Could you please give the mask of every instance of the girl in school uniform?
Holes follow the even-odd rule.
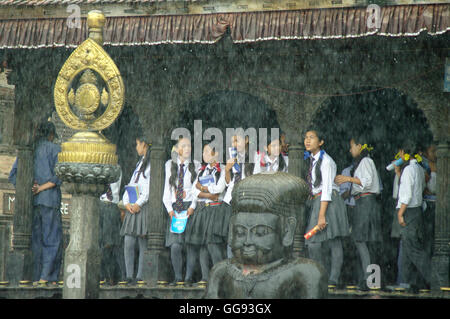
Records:
[[[139,254],[138,271],[136,275],[136,283],[143,284],[144,253],[146,249],[147,243],[146,237],[147,233],[147,222],[149,190],[150,176],[150,144],[143,136],[136,138],[136,151],[140,157],[129,183],[128,186],[132,187],[137,186],[138,188],[137,198],[135,202],[130,201],[128,191],[125,191],[123,197],[123,204],[126,208],[124,220],[119,234],[124,237],[124,252],[126,276],[126,283],[132,282],[134,273],[135,246],[137,240],[139,249]]]
[[[175,276],[174,281],[169,284],[172,286],[182,283],[182,276],[183,260],[182,253],[185,241],[185,232],[181,233],[174,233],[170,231],[172,219],[175,216],[175,212],[181,212],[187,209],[187,215],[191,216],[194,212],[196,205],[192,192],[195,179],[196,179],[200,163],[196,161],[191,161],[191,143],[189,138],[181,137],[177,142],[172,153],[172,159],[168,160],[165,165],[165,183],[163,197],[163,202],[168,214],[168,218],[165,241],[166,247],[170,247],[171,253],[171,260]],[[189,261],[192,257],[192,251],[187,252],[188,266]],[[191,269],[187,267],[186,273],[192,273]],[[190,221],[188,218],[187,229],[189,225]]]
[[[429,286],[431,282],[431,260],[428,255],[424,244],[424,228],[422,208],[422,195],[425,188],[425,176],[424,171],[416,159],[418,155],[413,155],[415,150],[415,145],[409,141],[405,141],[399,151],[399,155],[404,162],[401,167],[400,182],[398,193],[397,212],[397,219],[400,226],[400,234],[402,242],[402,269],[405,282],[409,284],[412,291],[417,293],[417,278],[416,273],[412,270],[415,268],[425,280]]]
[[[202,280],[197,284],[204,284],[208,281],[209,273],[209,256],[211,256],[213,265],[224,259],[223,248],[223,241],[221,236],[223,219],[222,208],[223,201],[219,201],[219,195],[224,191],[225,187],[224,179],[220,180],[224,173],[224,167],[218,163],[218,152],[213,149],[210,145],[205,145],[203,152],[203,164],[199,171],[192,194],[197,201],[197,206],[190,222],[189,226],[186,230],[186,245],[193,246],[189,248],[194,250],[196,260],[200,255],[200,263],[202,275]],[[192,280],[192,274],[187,274],[188,280]],[[190,269],[195,267],[191,264]],[[191,283],[187,282],[188,286]]]
[[[227,242],[227,257],[231,259],[232,255],[231,249],[228,243],[229,241],[229,224],[232,212],[231,206],[232,196],[232,192],[235,184],[241,180],[253,174],[254,170],[255,164],[250,161],[249,148],[249,141],[248,136],[236,135],[231,137],[231,144],[236,150],[237,155],[228,159],[225,168],[225,173],[221,178],[221,182],[225,184],[226,190],[223,200],[224,205],[222,207],[223,215],[222,239]]]
[[[381,192],[379,176],[373,160],[370,158],[369,153],[373,148],[368,145],[364,137],[359,137],[350,139],[350,152],[354,160],[354,164],[350,172],[350,176],[338,175],[335,179],[336,184],[351,183],[351,194],[355,201],[355,205],[351,223],[352,230],[351,235],[360,257],[363,277],[359,283],[360,290],[368,290],[366,280],[368,275],[367,268],[371,263],[370,253],[367,246],[367,242],[372,242],[381,241],[381,208],[375,197]]]
[[[258,151],[255,156],[255,165],[253,174],[257,174],[263,172],[275,172],[277,171],[288,172],[288,156],[282,154],[281,147],[281,139],[275,136],[269,138],[269,144],[264,148],[264,152]]]
[[[349,235],[349,229],[345,206],[343,199],[339,194],[339,188],[334,182],[337,168],[334,161],[322,148],[325,142],[320,133],[316,130],[308,130],[305,136],[304,143],[306,151],[304,156],[310,163],[308,173],[306,180],[310,187],[310,215],[306,230],[308,232],[312,230],[316,225],[319,229],[319,232],[305,241],[308,248],[310,258],[324,265],[322,258],[324,250],[322,244],[327,242],[331,250],[331,269],[329,279],[329,285],[338,285],[343,261],[343,250],[341,238]]]

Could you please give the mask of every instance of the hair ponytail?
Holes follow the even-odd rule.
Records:
[[[355,144],[359,144],[363,145],[360,154],[356,157],[354,161],[353,166],[350,172],[350,175],[353,176],[356,170],[363,158],[368,157],[370,157],[370,151],[373,150],[373,147],[368,146],[367,140],[365,136],[361,135],[360,136],[351,138]]]

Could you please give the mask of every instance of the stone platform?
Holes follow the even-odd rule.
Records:
[[[158,287],[150,287],[146,286],[142,287],[131,286],[127,287],[113,286],[108,287],[100,287],[99,299],[199,299],[203,297],[204,293],[204,288],[180,288]],[[345,289],[341,290],[329,290],[328,295],[328,299],[450,299],[450,292],[442,292],[436,293],[430,292],[414,294],[403,292],[389,292],[378,290],[364,292]],[[62,288],[50,287],[10,287],[0,287],[0,299],[62,299]]]

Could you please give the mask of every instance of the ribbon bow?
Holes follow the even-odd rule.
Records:
[[[260,166],[262,167],[266,167],[265,157],[265,153],[263,152],[259,152],[258,150],[257,154],[260,155],[261,155],[260,160]]]
[[[422,162],[423,159],[422,158],[419,154],[415,154],[414,156],[417,161],[418,162]]]
[[[364,151],[362,150],[367,149],[369,152],[373,150],[375,148],[371,147],[370,147],[366,144],[365,144],[361,147],[361,151]]]
[[[406,153],[404,154],[405,160],[406,161],[408,161],[410,159],[410,155]],[[400,152],[396,154],[394,158],[396,160],[400,158]],[[416,155],[418,155],[417,153]]]
[[[220,174],[221,171],[220,164],[218,161],[215,165],[215,167],[218,173],[219,172]]]
[[[305,151],[304,154],[304,160],[305,160],[311,157],[312,156],[310,152],[309,151]],[[325,152],[326,151],[322,150],[321,149],[319,159],[323,159],[323,156]]]

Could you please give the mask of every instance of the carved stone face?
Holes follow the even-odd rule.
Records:
[[[255,213],[239,212],[231,219],[231,246],[233,254],[237,261],[243,264],[256,265],[266,264],[279,259],[283,257],[283,238],[280,217],[271,213]]]

